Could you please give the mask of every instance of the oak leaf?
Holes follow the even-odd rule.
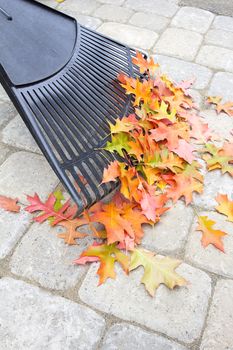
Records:
[[[53,193],[49,195],[48,199],[47,199],[44,204],[39,197],[37,193],[36,195],[36,192],[34,196],[27,196],[27,199],[30,203],[30,205],[25,208],[25,210],[31,213],[33,213],[38,211],[42,212],[37,216],[32,219],[37,222],[41,223],[50,218],[53,218],[53,221],[51,221],[51,225],[54,226],[56,225],[63,220],[72,219],[76,213],[77,209],[76,205],[71,206],[70,201],[71,200],[67,200],[57,212],[54,208],[54,206],[56,202],[56,198]]]
[[[4,209],[6,211],[12,212],[16,212],[16,213],[20,211],[20,206],[17,204],[18,200],[17,198],[15,199],[0,195],[0,208]]]
[[[85,251],[81,254],[80,258],[74,261],[75,264],[83,264],[86,261],[82,259],[88,257],[94,257],[99,258],[100,262],[100,266],[97,272],[99,276],[99,285],[105,282],[107,278],[115,279],[116,275],[114,268],[114,265],[116,261],[120,264],[125,272],[128,273],[129,263],[129,257],[123,253],[116,246],[116,244],[107,245],[103,244],[101,245],[92,245]]]
[[[151,296],[154,296],[156,290],[160,284],[165,284],[168,288],[172,289],[176,286],[183,286],[187,284],[187,281],[174,271],[179,266],[181,262],[180,260],[172,259],[169,257],[158,257],[152,252],[145,249],[139,249],[139,248],[132,251],[129,269],[130,272],[140,266],[144,266],[144,273],[141,281],[145,286],[146,290],[148,291]]]
[[[58,225],[63,227],[67,230],[65,232],[58,234],[58,237],[64,239],[64,242],[69,245],[75,245],[77,244],[76,239],[81,238],[83,238],[88,235],[87,234],[77,231],[77,227],[78,229],[79,227],[87,224],[87,220],[82,218],[76,218],[78,219],[66,220],[62,221],[58,223]]]
[[[214,245],[215,247],[223,252],[224,252],[224,248],[223,243],[221,238],[228,234],[222,231],[214,229],[213,226],[216,222],[212,220],[211,220],[206,216],[199,216],[198,219],[198,223],[197,230],[202,232],[202,237],[201,242],[203,246],[203,247],[207,247],[210,244]]]
[[[225,194],[218,194],[216,198],[216,202],[217,201],[219,205],[215,207],[218,212],[227,216],[229,221],[233,222],[233,201],[229,200],[227,195]]]
[[[132,63],[133,63],[138,66],[141,74],[143,74],[148,71],[150,75],[151,74],[153,76],[159,67],[159,64],[155,63],[152,57],[148,59],[140,52],[138,50],[136,53],[136,57],[132,59]]]

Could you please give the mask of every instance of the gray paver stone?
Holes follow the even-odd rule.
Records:
[[[154,14],[147,13],[141,12],[136,12],[131,18],[129,22],[131,24],[140,27],[149,29],[159,33],[168,25],[169,21],[169,19],[165,17]]]
[[[201,241],[202,233],[196,230],[198,224],[196,219],[193,224],[188,242],[187,244],[185,257],[191,262],[200,267],[217,274],[228,277],[233,277],[233,268],[232,270],[233,262],[233,223],[227,221],[225,216],[215,212],[202,212],[198,215],[202,216],[206,216],[210,219],[215,221],[216,223],[212,228],[221,230],[227,233],[227,236],[224,236],[223,241],[225,249],[225,254],[211,245],[205,248],[201,245]]]
[[[70,246],[65,245],[62,239],[57,237],[57,232],[56,228],[51,228],[48,223],[40,224],[35,223],[29,230],[20,243],[13,255],[10,265],[12,272],[18,275],[26,277],[31,280],[36,281],[41,285],[47,288],[59,290],[65,290],[74,286],[78,283],[79,278],[81,278],[86,269],[82,266],[72,264],[73,260],[79,257],[82,251],[86,249],[91,243],[89,239],[87,238],[81,240],[78,245]]]
[[[75,16],[75,17],[79,23],[87,27],[87,28],[94,29],[98,28],[102,23],[103,22],[99,19],[94,17],[83,15],[78,15],[80,14],[76,15]]]
[[[154,59],[159,62],[161,69],[162,73],[167,73],[171,78],[177,82],[181,82],[183,80],[187,80],[195,78],[193,86],[196,89],[204,89],[208,84],[212,76],[212,71],[207,68],[194,63],[189,62],[175,58],[167,56],[161,55],[154,55]]]
[[[158,34],[155,33],[147,29],[143,29],[129,25],[124,24],[120,24],[112,22],[108,22],[110,23],[105,23],[101,25],[98,29],[99,32],[114,39],[133,47],[145,49],[150,49],[153,45],[158,37]]]
[[[32,136],[22,119],[18,114],[14,119],[9,122],[7,126],[3,129],[2,134],[2,141],[5,143],[18,148],[23,148],[23,149],[38,153],[42,153],[41,152],[35,141]]]
[[[30,215],[22,209],[20,213],[10,213],[4,210],[0,210],[0,259],[5,258],[16,244],[26,230],[30,223]]]
[[[216,29],[219,29],[231,31],[233,32],[233,19],[232,17],[224,16],[217,16],[214,21],[212,27]]]
[[[132,325],[124,324],[116,324],[110,328],[106,335],[104,339],[103,344],[100,349],[103,350],[131,350],[133,346],[133,350],[185,350],[184,347],[161,336],[154,334],[150,333]]]
[[[7,102],[4,102],[0,103],[0,127],[5,124],[17,114],[17,110],[15,108],[12,104],[13,103]]]
[[[221,96],[225,102],[228,101],[233,101],[233,74],[224,72],[219,72],[214,75],[214,76],[211,82],[210,87],[208,91],[208,96]]]
[[[132,272],[128,276],[119,268],[117,268],[117,278],[114,280],[108,280],[105,284],[98,287],[98,277],[96,273],[99,264],[94,263],[89,270],[81,287],[79,293],[81,299],[86,303],[100,310],[129,321],[144,325],[152,329],[163,333],[171,337],[188,343],[192,342],[200,336],[201,331],[207,310],[207,306],[211,291],[211,280],[207,274],[188,265],[184,264],[176,270],[180,274],[190,282],[186,287],[178,288],[171,291],[164,286],[160,286],[157,291],[154,298],[148,295],[140,281],[143,273],[143,269],[138,269]]]
[[[233,32],[229,32],[222,30],[211,30],[206,34],[205,38],[205,42],[206,44],[215,45],[221,46],[226,48],[233,49]]]
[[[193,212],[190,207],[186,207],[182,201],[179,201],[176,205],[163,215],[161,221],[153,226],[146,225],[144,229],[145,235],[142,242],[144,247],[157,251],[169,253],[174,252],[180,251],[183,247],[185,243],[189,230],[191,224],[193,219]]]
[[[231,350],[233,347],[233,331],[232,333],[233,325],[233,297],[232,299],[233,291],[233,280],[221,280],[217,282],[212,303],[207,321],[207,326],[205,330],[200,348],[202,350]]]
[[[0,164],[2,164],[5,160],[7,156],[10,151],[8,148],[2,145],[0,145]]]
[[[84,350],[95,349],[101,337],[105,324],[104,319],[92,310],[61,297],[52,295],[26,283],[9,278],[2,278],[0,281],[0,326],[1,349],[8,350],[12,349],[23,350],[29,349],[36,350],[42,349],[53,350]]]
[[[214,198],[216,197],[218,193],[229,194],[229,195],[233,194],[232,190],[233,188],[233,179],[230,175],[226,174],[223,175],[220,171],[221,170],[214,170],[205,174],[204,179],[204,190],[203,194],[199,195],[195,193],[194,192],[193,198],[193,202],[195,205],[205,209],[210,210],[214,209],[217,203],[216,202]]]
[[[0,85],[0,101],[5,101],[9,102],[9,98],[1,84]]]
[[[88,15],[90,14],[97,8],[98,4],[96,0],[84,0],[86,1],[80,0],[71,0],[67,1],[62,2],[64,3],[59,4],[59,10],[68,14],[75,17],[75,15],[80,14],[84,14]]]
[[[193,89],[189,89],[189,92],[195,103],[199,109],[201,109],[203,101],[203,97],[202,96],[198,91]]]
[[[142,0],[136,0],[138,1],[132,0],[127,0],[124,6],[131,8],[137,11],[147,12],[151,13],[155,13],[164,16],[168,17],[172,17],[176,12],[179,8],[174,1],[170,0],[146,0],[148,1]]]
[[[220,140],[226,139],[230,139],[232,135],[233,125],[231,118],[226,114],[224,113],[217,114],[215,110],[205,110],[200,112],[200,115],[203,119],[205,123],[208,123],[210,129],[217,137],[219,134]]]
[[[58,181],[56,176],[43,156],[21,151],[13,154],[0,166],[0,194],[15,198],[15,197],[19,198],[21,202],[27,204],[26,198],[26,194],[33,195],[35,192],[39,194],[42,199],[45,199],[48,194],[53,191]]]
[[[196,61],[198,63],[209,67],[214,69],[221,70],[225,70],[231,72],[233,72],[233,51],[225,48],[214,46],[208,45],[204,45],[206,46],[202,46],[197,56]]]
[[[108,4],[112,4],[120,6],[121,5],[126,1],[124,0],[98,0],[98,2]]]
[[[154,48],[154,52],[177,57],[186,60],[193,60],[201,44],[202,40],[202,36],[198,33],[178,28],[169,28],[164,31]]]
[[[97,9],[94,13],[94,16],[98,17],[104,20],[113,21],[121,23],[126,23],[128,19],[132,16],[133,12],[132,10],[125,8],[112,5],[103,5]]]
[[[214,17],[214,16],[211,12],[196,8],[192,7],[182,7],[177,13],[173,19],[171,23],[172,26],[180,27],[186,29],[194,31],[201,33],[205,33],[208,29],[209,28]]]

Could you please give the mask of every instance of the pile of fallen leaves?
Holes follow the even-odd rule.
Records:
[[[140,77],[134,78],[121,74],[119,80],[126,93],[133,96],[134,113],[117,120],[114,125],[110,123],[111,141],[107,142],[105,149],[115,155],[115,159],[104,171],[102,183],[119,180],[120,188],[109,204],[100,202],[84,212],[81,217],[75,219],[76,206],[65,200],[60,192],[52,193],[44,204],[37,195],[27,197],[30,204],[26,209],[30,213],[38,212],[34,220],[40,223],[49,220],[51,226],[61,225],[66,230],[59,236],[69,245],[77,244],[77,240],[87,236],[78,229],[87,224],[93,234],[93,244],[73,263],[80,264],[99,261],[100,265],[98,271],[100,285],[108,278],[115,278],[115,261],[128,273],[140,266],[144,266],[144,273],[141,281],[152,296],[161,282],[171,289],[177,286],[182,286],[187,283],[185,279],[174,271],[181,261],[167,257],[159,256],[139,246],[144,235],[143,224],[153,225],[160,221],[162,214],[171,209],[179,199],[184,199],[186,205],[191,204],[194,192],[201,194],[203,190],[203,168],[201,159],[205,160],[207,172],[218,169],[233,176],[233,141],[226,140],[220,147],[216,145],[214,136],[199,115],[197,106],[188,92],[192,82],[173,83],[166,75],[161,74],[158,64],[154,64],[153,58],[147,59],[139,52],[132,62],[140,68]],[[224,252],[223,238],[227,233],[213,228],[215,222],[204,216],[199,216],[197,230],[202,231],[202,243],[205,247],[211,244]],[[218,194],[216,210],[225,215],[233,222],[233,202],[224,194]],[[218,106],[221,101],[218,97],[209,97],[208,102],[216,105],[219,111],[225,111],[231,117],[233,106],[229,103]],[[96,223],[101,224],[102,229],[97,229]],[[17,207],[16,201],[11,204]]]

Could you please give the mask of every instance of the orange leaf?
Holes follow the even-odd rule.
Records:
[[[149,71],[150,74],[154,75],[156,71],[159,67],[159,64],[155,64],[155,63],[152,57],[148,59],[146,58],[145,57],[142,53],[137,51],[136,53],[136,57],[132,59],[132,62],[139,67],[140,71],[141,74],[146,73],[144,72]]]
[[[232,116],[233,118],[233,102],[229,102],[231,101],[225,103],[223,104],[218,103],[216,107],[217,113],[219,113],[223,111],[224,112],[230,116]]]
[[[5,196],[1,196],[0,194],[0,208],[1,208],[7,211],[12,212],[18,212],[20,211],[20,207],[21,206],[17,205],[18,199],[13,199]]]
[[[211,220],[206,216],[199,216],[198,218],[198,222],[199,224],[197,228],[198,231],[202,231],[203,235],[201,240],[203,247],[207,247],[210,244],[214,245],[215,247],[223,252],[224,252],[224,248],[223,243],[221,238],[228,234],[220,230],[213,229],[213,225],[217,223],[216,222],[212,220]]]
[[[120,264],[125,272],[128,273],[129,263],[130,260],[128,256],[124,254],[117,248],[115,244],[107,245],[103,244],[101,245],[94,245],[90,246],[87,250],[83,252],[80,258],[74,261],[75,264],[82,264],[90,261],[89,259],[82,260],[85,257],[94,257],[99,258],[100,262],[100,266],[98,270],[99,280],[99,285],[105,282],[107,278],[115,279],[116,274],[114,269],[114,265],[116,261]],[[91,261],[97,261],[95,260],[91,259]]]
[[[118,162],[119,161],[113,161],[115,162],[111,162],[107,169],[106,167],[104,170],[102,183],[104,183],[112,181],[116,181],[116,177],[117,179],[120,175],[120,168]]]
[[[221,101],[222,99],[222,97],[218,96],[208,96],[206,100],[207,103],[212,104],[218,105]]]
[[[229,221],[233,222],[233,201],[229,200],[227,196],[227,195],[222,194],[218,194],[216,198],[216,200],[219,204],[220,205],[216,206],[216,210],[220,213],[225,215],[228,217],[228,221]]]
[[[77,231],[77,228],[86,224],[87,224],[87,220],[82,218],[78,218],[76,219],[63,221],[59,222],[59,224],[58,225],[63,227],[67,230],[63,233],[58,234],[58,237],[64,239],[64,242],[69,245],[75,245],[77,244],[76,239],[79,238],[83,238],[88,235],[87,234]]]

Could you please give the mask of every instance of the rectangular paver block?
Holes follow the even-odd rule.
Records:
[[[150,49],[154,44],[159,35],[147,29],[143,29],[133,26],[124,24],[120,24],[112,22],[102,24],[98,29],[98,33],[99,32],[114,39],[132,47],[145,49]]]
[[[94,30],[99,27],[102,23],[102,21],[98,18],[93,17],[85,15],[77,14],[75,14],[75,17],[80,24],[86,26],[87,28],[94,29]]]
[[[132,16],[133,12],[131,9],[120,7],[112,5],[103,5],[97,9],[94,13],[94,16],[98,17],[104,20],[113,21],[121,23],[126,23],[128,19]]]
[[[22,148],[26,150],[38,153],[42,153],[41,152],[34,139],[25,124],[22,119],[18,114],[14,119],[9,122],[2,132],[2,141],[7,144],[13,146],[13,147]]]
[[[193,60],[196,55],[199,48],[203,39],[201,34],[191,31],[185,29],[175,28],[167,28],[163,33],[156,44],[153,50],[155,53],[159,53],[180,58],[186,60]]]
[[[225,249],[225,254],[211,245],[205,248],[201,245],[201,241],[202,233],[196,230],[198,224],[196,219],[193,224],[186,249],[186,259],[195,265],[214,273],[224,276],[232,278],[233,276],[233,268],[232,270],[233,262],[233,223],[227,221],[225,216],[215,212],[200,212],[199,215],[202,216],[206,216],[210,219],[215,221],[216,223],[212,228],[221,230],[227,233],[227,236],[224,236],[223,241]]]
[[[216,29],[226,30],[231,31],[233,32],[233,18],[228,16],[217,16],[214,21],[212,27]]]
[[[207,31],[211,24],[214,18],[214,16],[211,12],[196,8],[192,7],[182,7],[177,13],[173,19],[171,23],[172,26],[174,26],[194,31],[201,33],[205,33]]]
[[[207,321],[207,326],[205,330],[200,348],[202,350],[231,350],[233,347],[233,331],[232,333],[233,325],[233,297],[232,299],[233,291],[233,280],[219,280],[216,286],[212,304],[211,305],[209,315]]]
[[[50,192],[54,190],[58,182],[58,178],[52,170],[45,158],[43,156],[34,154],[27,152],[21,152],[13,153],[0,167],[0,194],[15,198],[19,198],[21,202],[27,204],[26,194],[32,195],[36,192],[40,195],[42,199],[45,199]]]
[[[221,70],[225,70],[231,72],[233,72],[233,50],[231,50],[224,48],[215,46],[207,45],[206,46],[202,46],[197,56],[196,61],[198,63],[209,67],[214,69]]]
[[[189,232],[189,229],[193,219],[193,213],[192,208],[188,207],[181,201],[180,201],[167,212],[163,216],[160,222],[154,225],[155,226],[146,225],[144,229],[145,235],[143,239],[142,244],[148,249],[152,249],[156,251],[164,252],[169,253],[173,253],[182,250]]]
[[[57,237],[58,229],[49,227],[48,223],[40,224],[34,223],[22,240],[14,253],[10,263],[11,271],[15,274],[37,282],[44,287],[51,289],[64,290],[75,286],[86,271],[85,266],[73,265],[72,263],[74,259],[79,257],[82,251],[86,249],[91,243],[89,239],[87,238],[81,240],[78,245],[72,246],[65,245],[63,240]],[[65,230],[60,229],[60,233]]]
[[[105,324],[104,319],[96,313],[88,308],[75,303],[61,297],[55,296],[39,289],[24,282],[8,278],[2,278],[0,281],[0,344],[0,348],[6,350],[15,349],[22,350],[31,349],[40,350],[44,349],[49,350],[61,349],[72,350],[84,350],[95,349],[101,337]]]
[[[161,55],[155,55],[154,58],[160,65],[161,72],[169,75],[174,81],[179,82],[183,80],[189,80],[194,78],[195,80],[192,88],[199,89],[203,89],[207,87],[212,76],[212,71],[207,68],[194,63],[189,62],[175,58],[167,56]]]
[[[108,331],[103,341],[103,345],[99,348],[102,350],[132,350],[132,348],[135,350],[185,350],[185,347],[184,347],[161,336],[154,334],[150,333],[132,325],[123,323],[113,325]]]
[[[153,13],[161,15],[168,17],[172,17],[176,12],[179,8],[173,0],[136,0],[138,1],[132,0],[127,0],[124,6],[131,8],[137,11]]]
[[[217,30],[213,29],[208,32],[205,37],[205,42],[206,44],[215,45],[231,49],[233,49],[233,32],[226,31],[222,30]]]
[[[154,14],[147,13],[143,12],[136,12],[131,18],[129,22],[131,24],[140,27],[149,29],[154,31],[158,33],[165,29],[169,22],[169,19],[165,17]]]
[[[13,105],[12,103],[6,101],[4,102],[0,102],[0,127],[4,126],[10,120],[16,116],[17,112],[17,111]]]
[[[184,342],[191,343],[200,336],[207,310],[208,301],[211,293],[211,280],[207,274],[184,263],[176,271],[190,282],[186,287],[177,288],[172,291],[163,286],[159,286],[154,298],[148,295],[144,287],[140,282],[143,272],[141,268],[134,271],[128,276],[118,267],[116,280],[108,280],[105,284],[98,287],[98,276],[96,275],[98,264],[94,263],[91,267],[87,274],[79,292],[79,296],[85,303],[94,307],[104,312],[115,315],[117,317],[146,326],[153,330],[161,332],[171,337]]]
[[[214,75],[214,76],[211,82],[210,87],[208,91],[208,96],[220,96],[223,98],[223,102],[232,101],[233,101],[233,74],[225,72],[219,72]]]
[[[80,0],[70,0],[68,1],[64,1],[63,3],[59,4],[59,10],[66,13],[72,15],[70,16],[74,16],[77,14],[84,14],[88,15],[92,13],[98,6],[98,4],[96,0],[84,0],[86,1]]]
[[[24,233],[28,227],[30,223],[30,215],[22,209],[20,213],[11,213],[0,209],[0,260],[6,257],[17,243]]]

